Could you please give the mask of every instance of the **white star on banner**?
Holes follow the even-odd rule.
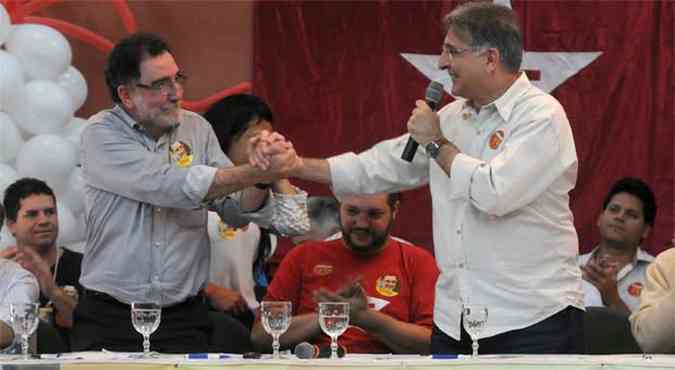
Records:
[[[587,66],[600,56],[603,52],[538,52],[524,51],[521,69],[528,72],[531,82],[536,86],[544,91],[549,93]],[[401,53],[401,56],[429,79],[443,84],[445,90],[450,93],[452,86],[452,82],[446,70],[439,70],[437,65],[439,54],[423,54]],[[510,0],[495,0],[494,3],[511,7]]]

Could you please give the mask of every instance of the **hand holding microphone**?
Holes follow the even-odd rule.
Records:
[[[431,112],[426,111],[423,104],[418,101],[417,106],[414,110],[408,122],[408,129],[411,135],[402,154],[401,158],[406,161],[411,162],[413,159],[418,147],[418,142],[414,140],[412,135],[417,134],[433,134],[439,137],[440,133],[440,125],[438,122],[438,118],[434,113],[443,95],[443,85],[433,80],[426,89],[425,98],[426,105],[431,108]],[[429,116],[429,113],[433,113],[433,117]],[[436,123],[434,128],[434,118]]]

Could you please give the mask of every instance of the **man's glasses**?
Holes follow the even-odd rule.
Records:
[[[443,45],[442,49],[442,53],[446,53],[453,58],[455,58],[469,51],[476,50],[476,49],[472,47],[464,48],[456,48],[449,45]]]
[[[180,72],[175,75],[175,78],[167,78],[155,81],[148,85],[140,83],[136,83],[135,86],[148,90],[156,92],[160,92],[164,94],[167,94],[176,90],[180,87],[181,88],[184,86],[187,80],[187,76]]]

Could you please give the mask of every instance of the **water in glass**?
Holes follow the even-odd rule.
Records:
[[[261,304],[261,319],[263,327],[267,333],[271,335],[273,339],[272,348],[273,346],[273,358],[277,359],[281,357],[279,351],[280,346],[279,337],[286,331],[290,325],[292,316],[292,304],[288,301],[263,301]]]
[[[135,330],[143,336],[143,351],[145,356],[148,356],[150,352],[150,343],[149,339],[150,335],[158,329],[161,321],[161,307],[155,303],[132,303],[131,313],[132,323]]]
[[[488,311],[487,307],[480,305],[466,304],[463,308],[463,327],[470,336],[472,340],[472,358],[476,358],[478,355],[478,336],[486,325],[488,317]]]
[[[21,343],[23,358],[27,361],[30,357],[28,351],[29,344],[28,341],[30,336],[34,333],[38,326],[39,320],[39,305],[36,303],[10,303],[10,319],[12,328],[15,334],[21,336]]]
[[[331,359],[337,359],[338,337],[344,333],[347,329],[349,324],[349,302],[319,302],[319,322],[323,332],[331,337]]]

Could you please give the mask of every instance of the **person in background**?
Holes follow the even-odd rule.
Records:
[[[234,226],[223,220],[214,212],[209,212],[209,220],[208,227],[211,246],[211,262],[209,272],[209,283],[204,291],[212,306],[219,311],[228,312],[241,321],[250,329],[254,318],[253,310],[257,309],[259,305],[256,289],[263,290],[267,287],[266,262],[273,252],[276,245],[276,230],[264,229],[254,223],[246,223],[241,227]],[[248,141],[262,130],[273,130],[274,117],[270,107],[259,97],[247,94],[236,94],[224,98],[217,102],[204,114],[204,118],[210,123],[217,137],[221,148],[234,165],[243,165],[248,163]],[[306,194],[294,186],[286,179],[280,179],[271,183],[272,196]],[[297,218],[307,217],[307,211],[288,215]],[[301,224],[309,224],[307,220],[296,219],[292,223]],[[288,237],[305,231],[299,230]],[[234,225],[241,224],[236,219]]]
[[[155,34],[135,33],[119,41],[108,56],[105,76],[114,106],[92,116],[82,135],[81,161],[85,192],[86,241],[81,280],[83,292],[76,310],[71,342],[73,351],[94,350],[139,351],[143,339],[132,327],[130,309],[131,302],[153,302],[162,307],[161,322],[152,337],[151,350],[162,352],[231,352],[232,347],[213,348],[209,343],[214,326],[210,320],[208,304],[203,292],[207,285],[210,261],[210,248],[207,230],[207,211],[215,211],[230,225],[240,227],[251,221],[267,226],[272,225],[281,232],[308,229],[308,225],[291,223],[298,218],[288,216],[303,212],[304,195],[279,196],[284,205],[271,201],[270,184],[282,178],[299,163],[291,143],[278,140],[272,166],[264,170],[246,164],[237,166],[224,154],[210,125],[201,115],[181,109],[187,75],[178,65],[167,43]],[[246,336],[229,335],[233,342],[246,340]]]
[[[648,267],[645,282],[645,286],[641,295],[639,309],[631,314],[630,319],[632,332],[636,340],[644,352],[651,353],[664,353],[675,354],[675,249],[671,244],[670,249],[665,250],[658,255],[653,263]]]
[[[38,301],[40,289],[37,281],[32,273],[24,269],[17,263],[8,259],[0,258],[0,353],[4,353],[12,350],[15,337],[14,332],[11,326],[10,309],[10,303],[34,303]],[[3,227],[5,216],[4,208],[0,204],[0,230]]]
[[[586,306],[603,306],[627,316],[638,308],[647,268],[647,266],[655,259],[640,247],[641,243],[649,234],[654,224],[657,208],[654,195],[649,186],[638,178],[623,178],[614,183],[603,202],[603,210],[596,223],[600,234],[600,242],[592,251],[579,257],[579,262],[582,272]]]
[[[42,308],[47,310],[47,316],[53,319],[53,324],[65,335],[73,323],[73,312],[78,302],[78,293],[56,282],[62,262],[63,248],[58,248],[56,244],[59,226],[56,200],[53,190],[44,182],[38,179],[30,178],[22,178],[11,184],[6,189],[3,204],[7,214],[7,227],[16,240],[16,246],[10,247],[0,252],[0,256],[12,259],[34,275],[40,286],[40,303]],[[75,281],[71,281],[66,284],[72,287]]]
[[[395,221],[399,206],[399,193],[346,197],[340,203],[340,223],[343,237],[329,241],[309,241],[294,247],[283,260],[268,289],[266,299],[274,301],[291,301],[293,310],[293,316],[289,329],[281,338],[282,347],[291,348],[298,343],[306,341],[322,347],[329,345],[330,340],[322,331],[318,320],[317,303],[323,301],[345,301],[350,303],[350,328],[340,336],[339,343],[350,353],[429,353],[434,299],[433,289],[438,273],[434,259],[427,251],[390,236],[390,231]],[[260,350],[271,350],[271,338],[264,330],[258,319],[251,333],[252,344]]]

